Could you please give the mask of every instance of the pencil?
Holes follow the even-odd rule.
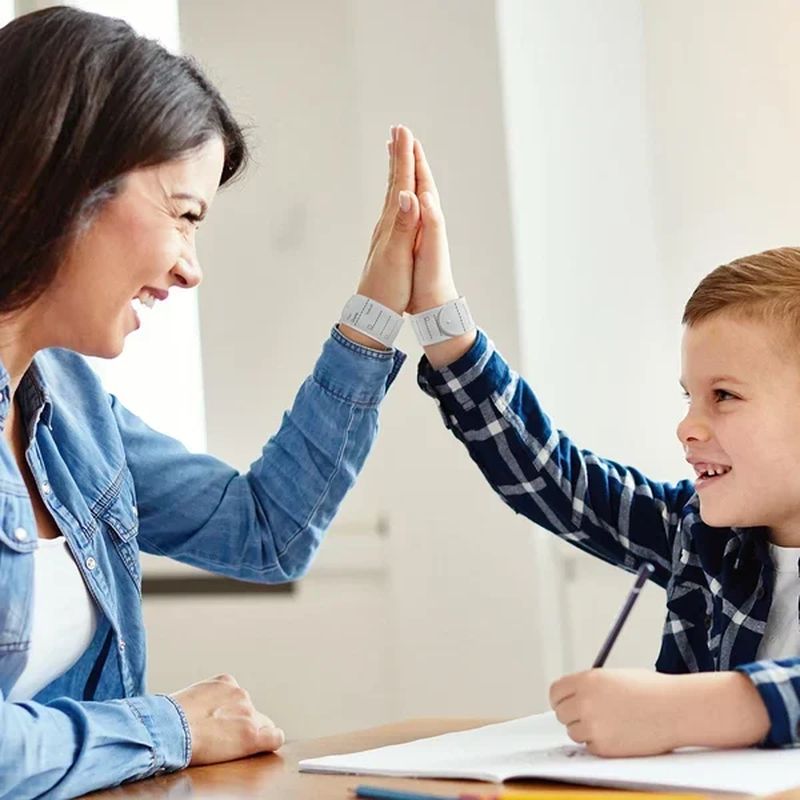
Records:
[[[624,604],[612,628],[602,646],[593,664],[593,668],[599,668],[603,667],[616,640],[629,614],[645,583],[654,573],[654,566],[648,562],[644,562],[638,570],[634,584],[628,595]]]

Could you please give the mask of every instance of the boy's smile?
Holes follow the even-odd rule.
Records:
[[[800,546],[800,356],[800,346],[793,343],[787,322],[785,331],[780,323],[722,313],[684,328],[682,351],[683,385],[690,408],[676,431],[695,473],[702,520],[712,526],[769,526],[771,541],[784,546]]]

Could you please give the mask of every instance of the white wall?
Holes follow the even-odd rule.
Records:
[[[691,0],[674,0],[668,3],[642,3],[647,54],[647,98],[653,136],[654,192],[659,245],[666,274],[672,285],[670,315],[674,320],[697,280],[719,263],[767,248],[797,243],[800,199],[796,188],[800,174],[800,108],[797,102],[800,66],[796,43],[800,25],[797,3],[790,0],[774,0],[766,6],[753,0],[704,0],[701,13]]]

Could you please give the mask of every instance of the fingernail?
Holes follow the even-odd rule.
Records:
[[[411,199],[410,192],[406,191],[401,191],[399,194],[399,203],[400,207],[403,212],[408,212],[411,207]]]
[[[424,192],[420,197],[421,202],[423,206],[427,209],[433,209],[433,195],[429,192]]]
[[[285,742],[285,734],[283,730],[281,729],[277,729],[277,733],[279,734],[280,744],[279,746],[282,746]]]
[[[397,126],[391,126],[390,130],[391,136],[391,140],[394,141],[396,137],[397,130]]]

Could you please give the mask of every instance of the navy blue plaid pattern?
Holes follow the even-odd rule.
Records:
[[[423,390],[436,399],[445,424],[464,445],[492,487],[508,506],[582,550],[633,573],[645,559],[655,566],[654,581],[666,590],[666,612],[661,649],[655,665],[659,672],[676,674],[705,671],[739,670],[750,678],[766,704],[772,727],[763,744],[774,748],[800,745],[800,657],[755,662],[770,606],[773,580],[765,528],[712,528],[702,522],[693,481],[684,480],[674,484],[653,481],[634,468],[624,466],[577,447],[563,432],[554,428],[527,383],[510,368],[482,331],[473,348],[457,362],[438,372],[423,358],[419,365],[418,382]]]

